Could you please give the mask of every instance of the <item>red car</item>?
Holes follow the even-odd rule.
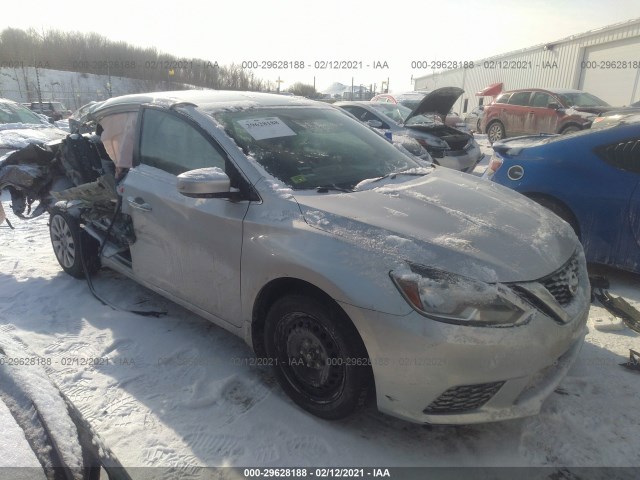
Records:
[[[482,131],[486,132],[491,143],[507,137],[544,133],[552,134],[557,133],[563,134],[589,128],[597,115],[611,109],[607,103],[592,94],[580,90],[560,89],[522,89],[504,92],[500,95],[489,105],[485,107],[482,122]]]

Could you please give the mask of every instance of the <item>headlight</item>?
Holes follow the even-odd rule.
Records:
[[[413,264],[409,264],[409,270],[390,271],[390,276],[400,292],[410,305],[421,314],[438,321],[461,325],[501,327],[520,325],[529,322],[535,311],[522,302],[513,291],[501,284],[489,284],[433,268]]]

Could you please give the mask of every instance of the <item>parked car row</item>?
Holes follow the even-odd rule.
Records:
[[[455,102],[464,91],[455,87],[446,87],[421,95],[419,101],[411,108],[399,103],[372,101],[339,102],[335,105],[347,111],[363,122],[374,128],[389,132],[392,138],[398,135],[407,136],[414,139],[428,151],[434,163],[465,172],[472,171],[483,156],[477,143],[470,134],[441,123],[437,118],[446,116]]]
[[[574,363],[584,339],[589,307],[589,285],[582,247],[569,225],[534,202],[504,187],[438,165],[428,168],[340,108],[299,98],[250,92],[184,91],[130,95],[111,99],[90,108],[85,120],[101,135],[73,135],[44,149],[32,146],[6,157],[0,165],[0,189],[10,187],[14,212],[22,215],[23,197],[40,202],[50,214],[50,234],[55,256],[64,271],[78,277],[97,272],[101,265],[120,272],[241,337],[274,369],[280,385],[296,404],[318,416],[330,419],[345,417],[374,396],[379,410],[412,422],[453,424],[498,421],[536,414]],[[403,127],[423,133],[442,129],[465,149],[473,140],[445,125],[411,125],[423,113],[417,109],[401,119]],[[134,147],[115,188],[109,163],[124,160],[108,141],[116,131]],[[87,156],[73,156],[73,145],[86,145]]]

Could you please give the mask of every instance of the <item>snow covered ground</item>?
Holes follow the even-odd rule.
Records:
[[[28,223],[11,215],[6,195],[1,199],[16,230],[0,227],[0,331],[25,343],[34,353],[51,360],[52,378],[75,404],[125,466],[526,466],[640,466],[640,375],[619,366],[628,356],[629,348],[640,349],[640,336],[623,326],[620,330],[598,331],[594,324],[611,323],[605,310],[594,308],[589,320],[590,333],[577,363],[537,417],[486,425],[451,427],[413,425],[381,414],[372,407],[344,421],[329,422],[315,418],[296,407],[279,388],[271,371],[251,364],[252,352],[240,339],[113,272],[103,269],[94,280],[98,293],[127,308],[166,310],[169,314],[160,318],[138,316],[105,307],[92,296],[85,282],[71,278],[60,270],[50,246],[46,215]],[[612,277],[612,292],[623,296],[640,308],[640,278],[618,273]]]

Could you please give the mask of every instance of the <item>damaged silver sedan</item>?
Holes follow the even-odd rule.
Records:
[[[49,211],[51,238],[57,260],[65,271],[77,277],[93,275],[102,266],[114,269],[245,339],[264,363],[273,366],[281,386],[294,402],[317,416],[333,420],[348,415],[374,396],[380,411],[414,422],[456,424],[496,421],[536,414],[575,361],[584,338],[589,305],[589,288],[582,248],[570,227],[550,212],[512,191],[445,168],[426,167],[341,110],[318,102],[276,95],[237,92],[187,91],[124,96],[93,106],[87,119],[97,133],[71,136],[56,145],[17,152],[0,163],[0,187],[11,190],[13,212],[22,217]]]

